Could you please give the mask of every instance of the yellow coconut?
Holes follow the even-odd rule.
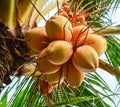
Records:
[[[49,84],[53,84],[60,83],[60,84],[64,81],[65,73],[64,71],[60,70],[56,72],[51,74],[45,74],[43,75],[43,79],[47,81]]]
[[[55,65],[49,62],[47,57],[46,54],[46,48],[44,49],[39,53],[37,62],[37,66],[39,70],[42,74],[49,74],[54,73],[58,71],[60,69],[61,65]]]
[[[92,47],[85,45],[83,46],[81,46],[76,49],[72,57],[72,60],[73,64],[77,70],[85,72],[91,72],[95,71],[99,64],[98,56],[96,52]]]
[[[45,48],[48,44],[50,41],[50,40],[47,36],[45,29],[45,27],[38,27],[31,29],[26,32],[25,33],[25,41],[31,49],[38,52]]]
[[[66,78],[65,78],[69,84],[70,85],[73,87],[77,87],[81,85],[81,84],[84,79],[85,75],[85,73],[77,70],[74,66],[72,62],[72,61],[67,62],[69,63],[64,64],[63,69],[64,72],[66,72]]]
[[[48,60],[52,63],[56,65],[60,65],[63,64],[69,60],[73,52],[73,50],[72,46],[69,42],[60,40],[56,40],[58,41],[54,41],[49,44],[46,50]]]
[[[71,23],[69,21],[66,17],[59,15],[54,15],[56,16],[52,16],[49,20],[47,20],[45,28],[46,28],[46,33],[47,31],[48,37],[52,40],[63,40],[70,41],[70,40],[72,36],[72,32],[73,32]]]
[[[84,36],[80,38],[80,39],[77,45],[83,44],[83,43],[90,46],[91,47],[95,49],[98,55],[99,56],[100,56],[106,51],[107,47],[107,43],[106,39],[99,35],[95,34],[90,34],[86,37]]]
[[[73,27],[73,39],[76,40],[80,39],[82,36],[87,36],[85,35],[90,34],[94,32],[92,29],[87,26],[86,26],[80,25],[82,26],[77,26]]]

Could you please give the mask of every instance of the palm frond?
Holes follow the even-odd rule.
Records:
[[[30,18],[34,9],[30,2],[28,1],[30,0],[18,0],[17,2],[18,16],[19,21],[20,25],[20,26],[24,26],[24,29],[28,29],[30,20]],[[36,0],[31,0],[31,1],[34,5],[36,2]]]
[[[48,18],[47,19],[49,18],[50,15],[52,13],[51,11],[53,11],[56,7],[57,3],[55,2],[55,0],[54,0],[48,4],[45,5],[45,9],[42,10],[41,12],[43,16],[45,16],[48,15]],[[38,16],[37,20],[36,21],[38,25],[42,19],[42,17],[41,16]],[[59,6],[63,2],[63,0],[58,0],[59,3]],[[58,12],[56,11],[53,14],[56,14]],[[51,10],[51,11],[50,10]]]
[[[1,0],[0,3],[0,21],[6,24],[9,28],[13,28],[17,27],[17,22],[16,24],[17,19],[16,10],[15,0],[8,0],[10,1],[5,0]],[[4,9],[4,13],[3,11]]]

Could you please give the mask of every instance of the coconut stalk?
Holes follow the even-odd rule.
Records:
[[[100,68],[113,75],[120,77],[120,70],[116,68],[115,68],[106,62],[100,59],[99,60],[99,68]]]
[[[113,27],[108,27],[104,29],[102,28],[93,28],[93,30],[102,34],[109,35],[120,34],[120,27],[118,26],[111,26]]]

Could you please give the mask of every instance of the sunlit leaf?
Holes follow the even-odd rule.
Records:
[[[39,14],[36,10],[37,8],[40,13],[42,11],[45,4],[46,4],[47,0],[38,0],[35,4],[36,9],[33,10],[32,15],[30,19],[30,20],[29,24],[30,28],[34,27],[34,26],[36,23],[37,18],[40,16]]]
[[[8,25],[8,28],[12,30],[12,29],[17,28],[18,25],[17,16],[16,1],[17,0],[8,0],[10,1],[6,0],[0,0],[0,21],[3,22],[7,27]]]
[[[42,15],[45,16],[48,14],[49,14],[49,12],[56,8],[56,6],[57,4],[55,0],[52,2],[47,6],[48,5],[44,6],[47,7],[41,11]],[[37,25],[42,19],[42,17],[40,15],[37,20]],[[64,0],[58,0],[59,2],[60,5],[63,1]]]
[[[18,14],[18,18],[20,23],[20,26],[24,26],[25,29],[27,29],[29,25],[30,18],[34,9],[30,2],[28,1],[30,0],[18,0],[17,3]],[[35,4],[36,0],[31,0],[32,3]]]

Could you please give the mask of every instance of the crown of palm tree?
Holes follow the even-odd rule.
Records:
[[[111,104],[106,102],[108,101],[111,102],[113,106],[118,107],[119,102],[114,101],[113,97],[119,98],[119,88],[120,88],[119,84],[120,78],[120,39],[114,35],[120,33],[119,26],[110,27],[112,26],[111,19],[106,18],[112,5],[114,5],[115,9],[113,9],[113,13],[117,8],[120,2],[117,0],[93,0],[95,1],[87,0],[68,0],[70,1],[62,0],[8,0],[1,0],[0,3],[0,90],[1,94],[0,105],[2,107],[10,107],[23,106],[27,107],[31,106],[40,107],[44,106],[51,107],[68,106],[73,107],[71,106],[84,107],[94,106],[101,107],[111,107]],[[56,14],[62,14],[63,10],[66,9],[65,4],[70,7],[70,12],[67,12],[68,17],[69,21],[73,24],[78,24],[77,19],[77,12],[79,17],[82,14],[85,18],[84,24],[93,29],[93,31],[104,36],[107,41],[108,46],[106,51],[104,54],[105,56],[104,61],[100,56],[99,61],[99,68],[104,70],[99,71],[99,69],[94,73],[87,73],[83,82],[80,87],[73,87],[68,85],[67,81],[64,81],[63,84],[58,83],[56,87],[49,94],[47,90],[47,96],[43,96],[40,89],[41,89],[40,79],[42,78],[41,74],[36,67],[36,57],[38,54],[38,52],[35,52],[29,48],[25,41],[24,37],[26,32],[32,29],[43,25],[40,25],[41,20],[42,21],[46,22],[50,17]],[[109,85],[100,75],[102,73],[105,71],[114,75],[117,81],[117,86],[114,92]],[[107,98],[107,101],[103,100]],[[46,84],[44,82],[43,86]],[[9,94],[14,93],[11,95]],[[109,78],[109,73],[108,77]]]

